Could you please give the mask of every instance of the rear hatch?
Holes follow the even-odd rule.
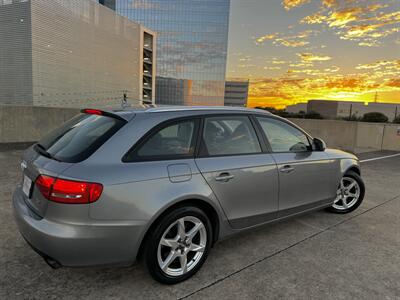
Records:
[[[65,163],[59,162],[41,155],[35,151],[33,146],[25,152],[21,166],[23,175],[22,178],[22,186],[25,202],[35,213],[41,217],[44,217],[48,204],[48,200],[44,198],[38,189],[34,184],[39,175],[44,174],[55,177],[57,177],[69,167],[73,164],[69,163]]]
[[[49,202],[40,191],[35,182],[40,175],[44,175],[57,178],[69,167],[88,158],[98,149],[128,121],[117,115],[96,110],[83,110],[84,113],[78,115],[47,135],[37,143],[28,149],[24,154],[21,166],[23,174],[22,183],[22,188],[25,200],[27,204],[35,213],[41,217],[45,215]]]

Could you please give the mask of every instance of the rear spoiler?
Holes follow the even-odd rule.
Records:
[[[81,113],[95,115],[105,116],[120,120],[121,121],[127,122],[130,121],[117,114],[112,112],[103,110],[86,108],[81,110]]]

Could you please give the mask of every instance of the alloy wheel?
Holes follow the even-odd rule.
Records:
[[[201,220],[193,216],[186,216],[177,220],[168,227],[163,234],[159,242],[157,253],[158,264],[161,270],[166,274],[173,277],[184,275],[195,267],[200,261],[206,248],[207,240],[207,232],[205,227]]]
[[[333,208],[337,209],[342,211],[347,210],[354,206],[357,202],[360,196],[360,187],[358,183],[354,178],[345,176],[341,180],[339,187],[337,191],[337,195],[333,205]]]

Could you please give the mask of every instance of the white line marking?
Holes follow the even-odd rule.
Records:
[[[397,154],[396,154],[385,156],[374,158],[362,160],[360,161],[361,163],[366,162],[378,160],[389,158],[394,157],[400,156],[400,153],[399,153]]]

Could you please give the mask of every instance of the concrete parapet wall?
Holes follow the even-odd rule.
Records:
[[[361,122],[354,122],[335,120],[322,120],[300,119],[289,119],[302,128],[314,137],[319,137],[326,141],[328,147],[341,149],[357,153],[384,150],[400,151],[400,124],[369,123]]]
[[[391,125],[387,124],[389,125],[385,125],[382,147],[385,150],[400,151],[400,124],[395,124]]]
[[[0,143],[28,143],[37,141],[48,132],[56,128],[79,112],[79,109],[58,108],[23,106],[0,106]]]
[[[302,128],[312,136],[321,138],[326,142],[328,146],[333,148],[337,148],[353,152],[355,147],[355,140],[357,136],[357,122],[344,122],[332,120],[324,120],[302,119],[289,119],[293,122]]]
[[[328,146],[332,148],[337,148],[357,153],[381,150],[385,150],[400,151],[400,125],[394,124],[370,123],[329,120],[291,119],[291,121],[301,127],[314,137],[319,137],[325,140]],[[31,143],[37,141],[48,132],[58,127],[64,122],[79,113],[79,109],[63,108],[20,106],[0,106],[0,144],[25,143]]]

